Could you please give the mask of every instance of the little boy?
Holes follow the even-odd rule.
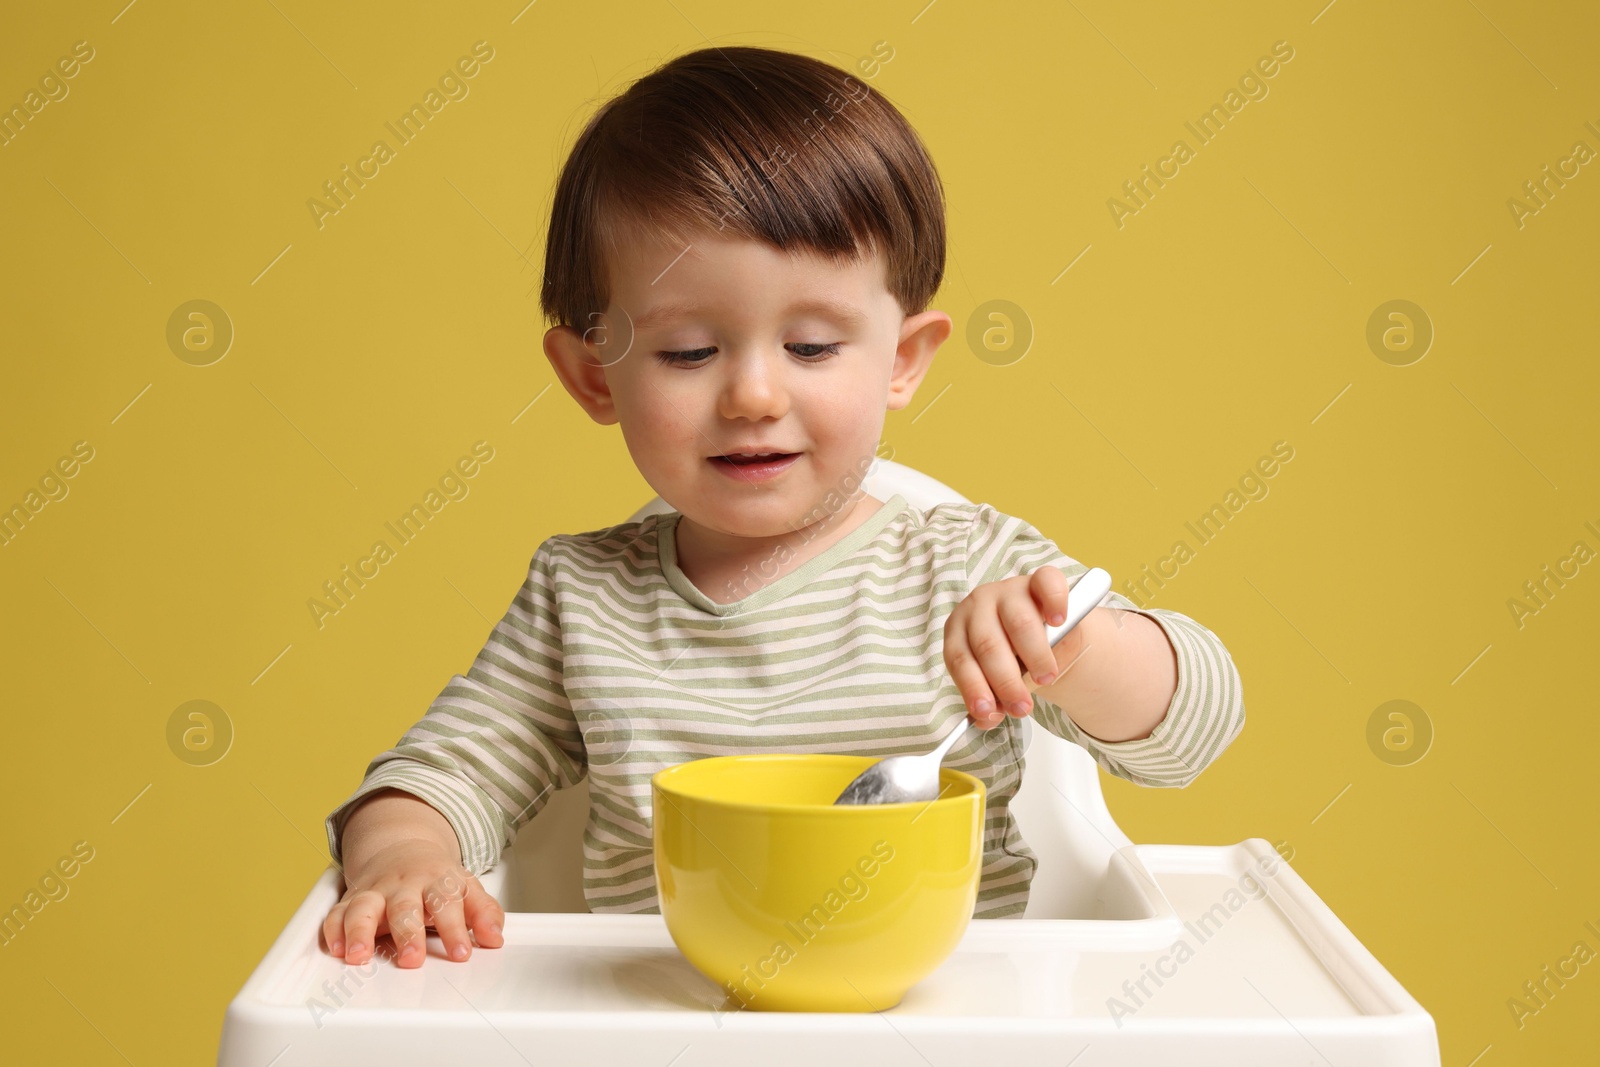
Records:
[[[327,819],[329,845],[347,888],[323,924],[330,951],[353,965],[371,959],[377,935],[393,934],[399,967],[421,966],[429,924],[454,960],[502,943],[503,911],[477,881],[554,792],[589,776],[591,804],[584,840],[584,893],[592,911],[659,913],[653,869],[650,776],[691,759],[759,750],[874,755],[927,752],[969,713],[982,729],[959,743],[945,763],[984,779],[988,790],[977,918],[1021,915],[1036,862],[1008,810],[1022,774],[1021,715],[1086,748],[1106,771],[1147,786],[1186,786],[1243,728],[1240,680],[1219,638],[1184,615],[1112,597],[1051,650],[1045,625],[1060,621],[1070,583],[1086,570],[1028,523],[981,503],[912,508],[900,494],[880,501],[861,490],[888,411],[906,408],[952,327],[948,314],[927,308],[944,274],[944,206],[939,178],[917,135],[885,97],[833,66],[783,51],[707,48],[670,61],[600,109],[577,140],[555,189],[542,292],[546,354],[565,388],[598,424],[618,424],[638,470],[673,511],[587,533],[552,536],[537,548],[525,583],[466,674],[456,676],[396,746],[374,758],[359,789]],[[1004,426],[971,426],[972,440],[1004,446]]]

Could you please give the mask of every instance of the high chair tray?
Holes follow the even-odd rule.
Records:
[[[660,915],[508,912],[504,948],[476,950],[467,963],[449,962],[436,935],[428,935],[429,959],[418,969],[400,970],[388,959],[352,968],[321,948],[320,924],[338,895],[337,873],[329,867],[226,1012],[219,1067],[316,1067],[365,1063],[408,1065],[470,1063],[477,1067],[585,1063],[674,1067],[845,1064],[921,1067],[1077,1062],[1087,1064],[1181,1064],[1192,1067],[1312,1064],[1330,1067],[1437,1067],[1440,1061],[1433,1019],[1376,960],[1265,841],[1252,838],[1232,846],[1131,845],[1173,915],[1129,923],[1130,940],[1120,943],[1104,921],[973,919],[954,953],[894,1008],[880,1013],[797,1013],[750,1011],[693,968],[675,947]],[[1152,928],[1170,935],[1150,946]]]

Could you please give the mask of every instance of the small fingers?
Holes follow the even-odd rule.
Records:
[[[997,613],[993,609],[975,614],[969,623],[965,636],[967,648],[984,675],[986,688],[993,692],[997,711],[1004,711],[1011,714],[1024,714],[1032,707],[1031,695],[1023,683],[1016,653]]]
[[[346,902],[340,901],[331,908],[322,925],[322,933],[330,954],[336,957],[342,957],[344,952]]]
[[[1043,626],[1036,607],[1027,595],[1015,595],[998,600],[992,626],[1001,636],[988,641],[993,654],[981,658],[1000,707],[1013,716],[1027,715],[1032,709],[1032,694],[1025,683],[1022,672],[1026,667],[1046,674],[1054,665],[1053,655],[1044,639]],[[1049,668],[1041,666],[1039,648]]]
[[[502,906],[482,886],[478,879],[474,876],[469,879],[464,907],[465,920],[470,925],[479,946],[489,948],[503,947],[504,942],[503,931],[505,916]]]
[[[955,625],[947,625],[944,643],[944,654],[947,670],[960,692],[973,720],[980,728],[989,729],[1002,717],[995,711],[995,701],[983,671],[969,644],[963,613],[959,619],[954,613],[951,618]]]
[[[1029,579],[1029,591],[1041,615],[1049,625],[1054,626],[1064,622],[1067,609],[1070,585],[1059,567],[1046,564],[1035,570]]]
[[[372,955],[380,921],[383,917],[386,905],[384,896],[374,890],[362,890],[344,902],[344,957],[347,964],[357,965],[366,962]]]
[[[389,929],[395,944],[397,965],[402,968],[415,968],[421,966],[426,956],[426,931],[421,893],[402,889],[389,902]]]
[[[1016,656],[1035,682],[1042,685],[1052,681],[1058,670],[1055,654],[1047,639],[1046,629],[1035,602],[1028,596],[1020,595],[1001,599],[997,606],[997,614]],[[1013,707],[1013,711],[1024,713],[1031,709],[1032,697],[1019,680],[1020,693],[1007,690],[1001,694]],[[1025,700],[1027,707],[1020,706]]]
[[[466,896],[469,875],[461,869],[446,873],[439,881],[430,886],[425,899],[428,914],[440,938],[448,958],[458,961],[469,959],[472,947],[463,915],[463,902]]]

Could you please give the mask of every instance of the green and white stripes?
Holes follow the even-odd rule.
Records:
[[[483,873],[556,789],[590,778],[591,809],[583,841],[585,894],[592,911],[658,912],[652,863],[650,777],[662,768],[691,759],[746,752],[834,752],[877,756],[925,751],[967,714],[942,658],[943,622],[972,586],[1056,564],[1072,579],[1086,570],[1026,522],[982,504],[941,504],[923,511],[896,495],[823,553],[737,601],[721,604],[691,584],[676,564],[675,511],[582,534],[552,536],[539,547],[523,586],[465,675],[456,675],[396,745],[374,758],[359,789],[326,819],[330,850],[337,861],[343,821],[356,800],[384,786],[407,790],[438,808],[458,833],[465,867]],[[1227,651],[1212,632],[1172,610],[1140,611],[1162,626],[1178,655],[1178,689],[1166,718],[1147,739],[1112,744],[1084,736],[1060,708],[1036,697],[1034,715],[1040,726],[1083,746],[1107,772],[1146,786],[1183,786],[1205,768],[1241,730],[1244,716],[1239,680]],[[1021,915],[1036,862],[1008,809],[1024,768],[1017,719],[959,743],[945,763],[985,779],[989,793],[977,918]],[[1138,610],[1115,593],[1107,604]]]

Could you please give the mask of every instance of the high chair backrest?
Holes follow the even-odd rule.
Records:
[[[1108,813],[1100,786],[1097,765],[1083,748],[1036,726],[1029,717],[1021,722],[1026,760],[1023,781],[1011,805],[1021,833],[1040,861],[1031,886],[1026,918],[1122,918],[1106,914],[1102,888],[1113,854],[1131,844]],[[523,827],[502,862],[513,899],[501,899],[507,910],[557,912],[587,910],[581,887],[581,839],[588,812],[588,780],[555,794],[536,817]],[[862,482],[867,493],[882,501],[899,492],[912,507],[925,510],[941,502],[971,502],[953,489],[919,471],[890,460],[877,459]],[[657,495],[625,522],[674,510]]]

